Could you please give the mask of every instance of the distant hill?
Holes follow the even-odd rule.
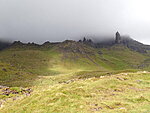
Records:
[[[147,53],[148,50],[150,50],[150,45],[146,45],[137,41],[133,39],[128,36],[121,36],[119,32],[117,32],[116,35],[116,37],[111,37],[104,39],[105,38],[101,39],[98,39],[98,37],[95,39],[89,39],[91,38],[86,39],[85,36],[83,40],[80,40],[77,42],[82,43],[95,48],[108,48],[115,45],[121,45],[125,46],[134,51],[142,53]],[[41,45],[33,43],[34,42],[30,43],[26,43],[26,44],[19,41],[15,41],[14,43],[4,42],[5,41],[0,41],[0,50],[10,47],[8,48],[17,48],[18,46],[25,49],[26,48],[33,48],[31,49],[36,48],[48,48],[61,43],[61,42],[54,43],[52,42],[45,42],[45,43]]]
[[[2,50],[10,46],[12,44],[10,42],[2,41],[0,41],[0,50]]]
[[[128,45],[125,46],[125,44],[129,44],[132,42],[128,43],[123,43],[126,41],[121,41],[119,44],[112,41],[114,43],[110,43],[110,45],[106,45],[103,43],[99,46],[100,43],[95,43],[91,40],[84,39],[83,41],[75,42],[77,41],[68,40],[61,42],[56,43],[46,42],[44,44],[40,45],[33,43],[28,43],[26,44],[19,41],[17,41],[12,44],[5,50],[0,52],[1,56],[0,57],[0,61],[3,61],[16,66],[21,69],[30,71],[38,74],[39,73],[46,74],[45,72],[49,73],[49,72],[53,71],[55,73],[60,73],[65,70],[79,69],[88,70],[100,70],[104,71],[109,70],[118,70],[123,69],[138,68],[147,58],[148,52],[146,55],[142,53],[146,52],[144,50],[148,51],[147,49],[143,48],[138,49],[138,52],[135,48],[134,50]]]
[[[46,75],[48,74],[65,73],[66,71],[75,70],[97,70],[106,71],[111,70],[134,69],[140,69],[144,68],[149,69],[150,65],[149,60],[149,55],[150,47],[149,45],[145,45],[128,37],[121,36],[118,31],[118,33],[116,33],[116,39],[112,39],[99,42],[98,41],[96,42],[91,39],[88,39],[84,38],[83,40],[75,41],[71,40],[67,40],[63,42],[51,43],[53,42],[46,42],[40,45],[39,44],[31,43],[23,43],[19,41],[15,41],[13,44],[6,43],[5,50],[0,51],[0,61],[6,63],[10,64],[14,66],[19,69],[23,70],[27,72],[31,72],[37,74],[42,74]]]

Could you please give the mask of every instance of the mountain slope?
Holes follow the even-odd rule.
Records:
[[[53,76],[55,75],[72,73],[82,71],[96,71],[107,72],[119,70],[134,69],[143,69],[149,70],[149,65],[150,63],[148,62],[149,58],[148,54],[142,54],[138,52],[134,51],[123,45],[118,44],[116,45],[105,48],[98,48],[92,47],[83,43],[74,41],[73,41],[68,40],[61,43],[44,43],[43,45],[39,45],[32,43],[28,44],[24,44],[20,42],[16,42],[14,43],[8,48],[2,51],[0,51],[0,62],[9,69],[8,72],[3,71],[3,70],[2,66],[0,72],[2,76],[1,77],[0,81],[1,85],[15,86],[23,86],[25,85],[21,85],[22,80],[20,79],[28,79],[29,77],[29,80],[38,78],[38,76]],[[10,82],[12,79],[19,82],[14,83]],[[3,79],[4,75],[7,79]],[[18,74],[18,73],[22,73],[23,74]],[[19,80],[16,78],[20,78]],[[28,76],[33,75],[30,77]],[[8,75],[11,74],[11,76]]]
[[[125,46],[121,45],[115,45],[108,48],[95,48],[79,42],[71,41],[65,41],[61,43],[55,43],[57,44],[52,43],[40,45],[32,44],[23,44],[19,42],[17,44],[16,42],[10,46],[10,48],[0,52],[0,61],[6,63],[10,64],[24,71],[31,72],[37,74],[48,75],[53,73],[54,74],[62,73],[66,71],[73,70],[99,70],[103,71],[124,69],[133,68],[137,68],[139,64],[143,62],[149,57],[145,55],[131,50]]]
[[[67,40],[63,42],[59,43],[53,43],[47,42],[42,45],[38,45],[33,43],[24,44],[20,42],[15,42],[8,48],[0,52],[0,84],[5,86],[0,86],[0,112],[4,113],[11,112],[38,112],[43,113],[47,112],[54,113],[54,112],[61,113],[65,113],[70,112],[75,113],[86,112],[84,113],[99,112],[107,113],[110,112],[114,113],[127,112],[149,112],[149,101],[150,103],[149,87],[150,79],[149,72],[143,71],[137,72],[141,65],[146,64],[144,68],[150,69],[147,65],[149,58],[150,57],[148,53],[142,53],[134,51],[126,46],[121,44],[117,44],[104,48],[96,48],[90,45],[85,44],[81,42]],[[21,87],[28,88],[25,90]]]

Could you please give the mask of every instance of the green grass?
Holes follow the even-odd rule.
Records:
[[[120,45],[111,47],[110,48],[96,49],[88,46],[73,42],[69,42],[67,43],[63,43],[56,45],[52,45],[51,48],[43,47],[34,47],[30,46],[24,47],[13,47],[0,52],[0,85],[4,85],[12,87],[10,89],[18,90],[22,87],[31,88],[33,91],[30,96],[23,95],[8,95],[10,96],[2,95],[0,97],[1,98],[0,102],[6,99],[1,108],[0,107],[0,112],[5,113],[37,113],[35,112],[44,113],[89,113],[93,112],[110,113],[139,113],[143,112],[147,113],[150,112],[150,94],[149,96],[150,88],[150,73],[146,72],[142,72],[143,69],[139,69],[138,66],[143,63],[149,60],[149,56],[147,55],[132,51],[127,48]],[[101,51],[101,54],[98,54],[98,51]],[[148,71],[150,67],[146,67]]]
[[[112,68],[116,70],[120,69],[118,70],[125,69],[138,68],[138,64],[139,66],[144,60],[148,58],[148,57],[143,54],[140,54],[140,53],[129,50],[128,48],[121,45],[120,46],[118,45],[107,49],[108,48],[104,48],[102,51],[103,53],[103,57],[105,60],[106,64],[108,64],[112,67],[114,67]]]
[[[81,70],[110,71],[117,70],[132,69],[136,68],[147,59],[148,59],[148,56],[132,51],[125,47],[121,46],[114,46],[110,48],[100,49],[95,49],[85,45],[76,44],[77,43],[73,42],[71,43],[63,43],[59,45],[57,45],[48,49],[46,48],[38,48],[32,47],[34,48],[28,47],[24,48],[20,47],[16,48],[11,48],[0,52],[0,61],[14,66],[19,69],[23,71],[30,72],[34,74],[43,75],[48,75],[66,73],[71,70]],[[102,55],[98,54],[98,50],[102,52]]]
[[[93,77],[86,79],[82,79],[78,80],[73,78],[72,82],[67,83],[58,83],[63,80],[59,79],[64,76],[64,80],[68,81],[68,77],[72,76],[70,75],[66,75],[56,76],[51,77],[45,76],[45,78],[41,78],[36,81],[36,86],[32,87],[34,91],[33,92],[30,97],[24,97],[24,96],[20,99],[14,101],[10,99],[4,106],[1,110],[1,112],[16,112],[21,113],[26,112],[31,113],[29,112],[36,113],[34,112],[47,113],[45,112],[54,113],[87,113],[94,112],[109,113],[107,112],[114,113],[122,113],[126,112],[131,113],[135,112],[136,113],[146,112],[150,112],[150,96],[149,92],[150,90],[149,86],[150,80],[150,74],[148,73],[143,73],[139,72],[141,73],[127,73],[117,74],[109,76],[105,76],[98,78]],[[38,80],[42,81],[44,82],[37,82]],[[47,82],[44,81],[47,80]]]
[[[75,76],[72,76],[72,77],[80,79],[85,79],[89,78],[94,77],[98,78],[102,76],[109,76],[113,74],[124,73],[128,72],[126,73],[131,72],[136,72],[140,70],[129,69],[131,70],[125,70],[111,71],[83,71],[77,72],[73,75]]]
[[[25,87],[32,86],[32,81],[34,81],[37,76],[38,75],[33,74],[29,72],[25,72],[16,68],[17,67],[12,66],[12,65],[0,62],[0,85],[4,85],[12,87],[18,86],[16,87]]]

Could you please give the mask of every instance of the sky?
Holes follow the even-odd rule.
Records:
[[[5,39],[14,41],[15,40],[19,40],[25,42],[31,42],[42,43],[46,41],[63,41],[69,39],[76,40],[85,36],[97,37],[100,38],[110,36],[114,36],[115,32],[118,31],[123,35],[130,35],[134,39],[146,44],[150,44],[150,10],[149,3],[150,5],[150,0],[0,0],[0,39]]]

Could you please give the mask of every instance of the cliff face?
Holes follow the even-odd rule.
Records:
[[[147,53],[147,50],[150,50],[150,46],[145,45],[135,40],[128,37],[129,38],[125,37],[121,37],[124,39],[122,39],[122,43],[125,47],[126,46],[132,50],[136,51],[137,52],[143,53]]]

